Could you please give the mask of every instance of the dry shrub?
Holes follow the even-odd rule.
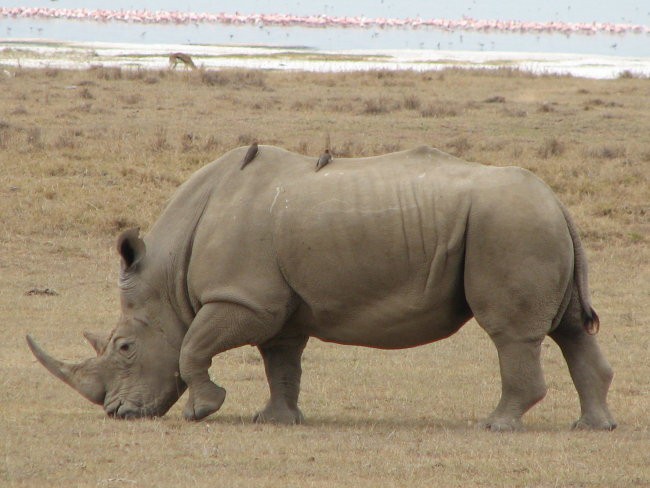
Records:
[[[60,73],[60,70],[57,68],[45,68],[44,71],[45,76],[50,77],[48,78],[53,78],[57,77]]]
[[[641,73],[636,73],[630,70],[624,70],[619,73],[618,78],[619,79],[643,79],[647,78],[647,76]]]
[[[309,144],[307,141],[301,140],[296,147],[295,151],[301,154],[305,155],[309,153]]]
[[[163,127],[159,127],[155,130],[153,139],[150,145],[150,149],[154,152],[161,152],[170,149],[170,145],[167,138],[167,130]]]
[[[565,151],[565,144],[556,138],[552,137],[546,139],[540,146],[537,151],[537,153],[541,158],[546,159],[553,157],[561,156]]]
[[[10,124],[5,121],[0,120],[0,149],[7,149],[12,141],[12,133]]]
[[[104,232],[109,235],[117,234],[127,229],[131,228],[138,227],[138,223],[134,220],[128,217],[121,216],[116,218],[108,220],[107,224],[104,227]]]
[[[216,136],[212,135],[210,135],[203,146],[203,150],[208,151],[214,151],[220,148],[221,144],[219,140]]]
[[[416,110],[420,109],[421,105],[421,101],[419,97],[415,94],[411,94],[404,97],[403,105],[405,109],[410,110]]]
[[[77,146],[75,138],[79,136],[81,132],[70,130],[68,130],[58,136],[53,145],[57,149],[73,149]]]
[[[198,72],[199,79],[202,83],[211,86],[227,86],[237,88],[248,87],[267,88],[265,72],[254,70],[235,70],[209,71],[201,68]]]
[[[140,67],[133,69],[124,69],[124,78],[130,80],[142,80],[146,78],[149,74],[148,70],[144,69]]]
[[[117,67],[92,66],[89,70],[95,73],[96,77],[101,80],[119,80],[123,78],[123,71],[121,68]]]
[[[458,110],[454,107],[445,102],[436,102],[428,104],[425,108],[420,110],[420,115],[426,118],[430,117],[433,118],[437,118],[454,117],[459,115]]]
[[[502,112],[505,115],[510,117],[519,118],[523,118],[528,116],[528,112],[526,110],[520,109],[516,109],[504,108]]]
[[[124,104],[129,105],[135,105],[139,103],[143,100],[143,96],[139,93],[130,93],[132,94],[123,95],[119,97],[119,100],[123,102]]]
[[[505,97],[499,95],[495,95],[484,100],[485,103],[505,103],[506,101]]]
[[[589,158],[604,159],[614,159],[624,157],[626,156],[626,151],[625,147],[621,146],[609,146],[607,145],[596,148],[590,148],[585,151],[585,155]]]
[[[85,102],[73,108],[74,111],[89,113],[91,111],[92,107],[92,103],[88,102]]]
[[[299,111],[309,111],[314,110],[317,105],[318,101],[316,98],[311,98],[306,100],[298,100],[294,102],[291,106],[292,110]]]
[[[599,98],[594,98],[596,99],[591,99],[587,101],[583,105],[585,110],[589,110],[594,107],[605,107],[609,108],[616,107],[622,107],[622,104],[612,101],[606,101]]]
[[[249,133],[244,133],[246,134],[240,134],[237,139],[237,143],[240,145],[249,145],[253,143],[256,139],[256,137],[255,137]]]
[[[381,97],[371,98],[363,101],[363,105],[362,114],[369,115],[378,115],[388,113],[396,109],[400,109],[400,104],[397,102],[386,97]]]
[[[468,152],[472,147],[472,145],[466,137],[461,136],[447,143],[446,146],[454,156],[461,156]]]
[[[551,113],[556,111],[556,110],[552,103],[547,102],[544,102],[538,107],[537,112],[540,113]]]
[[[44,145],[42,131],[40,128],[29,128],[26,133],[26,142],[29,147],[33,149],[43,149]]]
[[[342,157],[347,158],[355,156],[355,152],[354,148],[356,144],[350,140],[345,140],[342,144],[338,145],[333,145],[331,149],[333,154],[338,157]]]
[[[86,100],[93,99],[95,98],[88,88],[84,87],[79,93],[81,98]]]
[[[182,151],[186,152],[192,149],[193,148],[196,137],[194,134],[190,133],[185,133],[181,135],[181,147]]]

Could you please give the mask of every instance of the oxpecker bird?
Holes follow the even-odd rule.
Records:
[[[322,168],[331,162],[332,158],[332,156],[329,150],[330,149],[326,149],[324,153],[320,156],[317,162],[315,171],[319,171]]]
[[[256,156],[258,152],[258,143],[254,141],[247,151],[242,161],[242,163],[240,169],[242,169],[243,170],[245,166],[251,162]]]

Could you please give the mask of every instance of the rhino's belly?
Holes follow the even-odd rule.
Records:
[[[405,306],[399,297],[389,297],[380,302],[356,307],[354,305],[336,310],[321,309],[317,306],[313,307],[308,304],[302,304],[294,316],[294,320],[297,326],[310,336],[329,342],[352,345],[390,349],[396,349],[413,347],[443,339],[455,333],[472,315],[462,295],[455,297],[449,297],[445,303],[425,304],[420,307]]]

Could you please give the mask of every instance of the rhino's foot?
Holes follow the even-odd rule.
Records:
[[[480,423],[479,426],[484,429],[494,432],[509,432],[522,430],[523,428],[522,424],[520,419],[509,418],[505,418],[489,417],[489,418]]]
[[[206,417],[219,410],[225,400],[226,390],[218,386],[210,382],[193,392],[191,388],[188,400],[183,413],[185,419],[191,421],[196,421],[201,420]]]
[[[594,417],[584,415],[572,425],[572,429],[579,430],[603,430],[612,431],[617,427],[617,423],[610,417],[606,416]]]
[[[298,408],[294,409],[267,406],[265,409],[255,414],[253,418],[253,422],[258,423],[271,423],[289,425],[300,424],[304,422],[304,416]]]

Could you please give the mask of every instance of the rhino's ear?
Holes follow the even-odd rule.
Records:
[[[135,267],[144,257],[146,253],[146,249],[144,241],[139,236],[139,228],[133,228],[123,232],[118,238],[117,243],[117,249],[122,259],[122,271],[132,271]]]

